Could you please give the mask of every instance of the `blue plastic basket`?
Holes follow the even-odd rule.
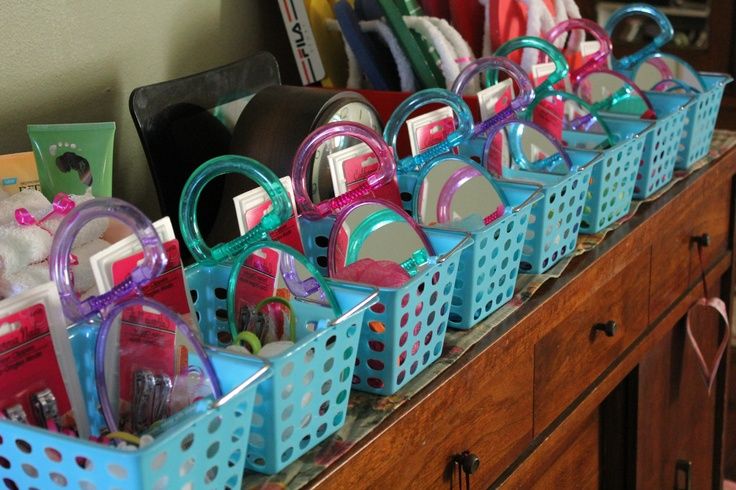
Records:
[[[172,488],[236,489],[241,487],[245,457],[243,443],[249,436],[257,382],[268,375],[267,364],[261,360],[219,352],[209,352],[223,390],[228,391],[243,388],[221,405],[180,413],[174,416],[175,423],[149,445],[131,452],[0,419],[0,477],[7,488],[30,488],[126,489],[162,490]],[[84,395],[88,401],[98,400],[94,379],[93,356],[97,325],[82,324],[69,328]]]
[[[291,304],[296,320],[298,340],[294,346],[280,355],[269,358],[272,368],[273,376],[259,385],[256,396],[250,437],[248,441],[246,467],[262,473],[272,474],[278,472],[339,429],[344,423],[365,309],[376,300],[377,293],[371,287],[358,290],[329,282],[344,314],[327,327],[313,331],[318,321],[332,318],[331,308],[316,303],[292,299]],[[218,333],[222,331],[228,332],[226,295],[221,291],[227,289],[230,272],[228,265],[205,266],[200,264],[187,269],[187,277],[205,343],[219,346]]]
[[[526,273],[540,274],[551,268],[564,257],[572,253],[575,249],[591,174],[595,167],[600,161],[600,154],[596,152],[570,149],[568,153],[576,169],[566,175],[548,174],[508,168],[504,168],[504,177],[525,181],[533,181],[543,185],[543,197],[533,204],[522,251],[520,270]]]
[[[654,127],[652,123],[636,120],[625,122],[613,122],[609,129],[620,141],[610,148],[601,152],[601,162],[593,168],[587,194],[580,227],[580,233],[591,234],[599,232],[627,214],[630,208],[637,176],[644,149],[646,136]],[[566,132],[565,140],[575,148],[594,148],[606,139],[603,135],[578,132]]]
[[[685,126],[685,118],[695,98],[686,95],[655,92],[646,92],[654,107],[658,117],[651,131],[647,133],[644,144],[644,150],[637,175],[634,192],[633,199],[645,199],[652,195],[668,183],[672,178],[674,171],[682,132]],[[616,127],[618,122],[629,122],[638,118],[610,113],[605,113],[606,123],[612,128]]]
[[[676,169],[687,169],[708,153],[712,139],[725,86],[733,80],[731,76],[726,74],[701,73],[701,77],[706,85],[706,91],[695,96],[695,100],[688,111],[676,162]]]
[[[455,280],[462,251],[473,243],[469,235],[428,228],[423,228],[438,258],[435,263],[425,268],[400,288],[379,288],[378,302],[365,312],[353,382],[354,389],[382,395],[392,395],[441,355],[449,314]],[[302,231],[309,230],[303,237],[306,254],[314,264],[318,264],[319,257],[327,254],[326,247],[321,247],[319,237],[328,236],[334,221],[333,217],[315,221],[303,221]],[[369,286],[342,281],[334,281],[342,286],[364,294],[371,289]]]
[[[452,298],[448,323],[450,327],[463,330],[471,328],[487,316],[494,312],[512,298],[520,266],[523,243],[533,203],[541,197],[541,187],[521,186],[517,183],[497,180],[497,185],[508,201],[508,206],[503,216],[481,229],[470,233],[474,243],[463,250],[460,260]],[[413,208],[413,193],[416,188],[417,173],[400,175],[399,180],[404,208],[411,214]],[[452,231],[460,235],[464,232]]]

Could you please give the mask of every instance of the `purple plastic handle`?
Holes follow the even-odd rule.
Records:
[[[456,194],[463,185],[472,179],[478,177],[483,177],[483,173],[475,167],[468,165],[455,171],[447,180],[443,185],[440,191],[436,207],[437,219],[438,223],[445,224],[451,221],[450,212],[452,201]],[[493,216],[492,220],[498,217],[498,209],[488,216]],[[503,204],[501,207],[501,213],[503,213]],[[486,216],[484,221],[490,217]]]
[[[105,356],[107,340],[110,330],[115,323],[114,321],[126,308],[140,306],[155,310],[173,321],[178,331],[182,333],[201,361],[202,369],[210,382],[215,399],[219,399],[222,395],[221,387],[213,366],[200,341],[187,324],[183,322],[177,314],[165,306],[155,301],[150,300],[144,297],[137,297],[130,300],[117,304],[110,310],[109,314],[102,323],[98,331],[95,349],[95,379],[102,412],[110,433],[118,430],[117,422],[114,416],[108,393],[105,372]]]
[[[494,69],[507,73],[518,86],[520,94],[512,100],[509,106],[488,120],[482,122],[474,128],[474,134],[480,134],[506,119],[510,118],[513,114],[526,108],[532,103],[535,97],[535,92],[532,84],[528,76],[520,66],[506,58],[491,56],[474,60],[462,70],[454,82],[451,90],[456,94],[462,96],[466,86],[472,79],[484,72]]]
[[[556,25],[545,34],[545,39],[552,43],[563,34],[579,29],[591,34],[599,43],[600,47],[581,67],[570,73],[571,79],[576,86],[579,80],[588,73],[603,68],[607,68],[607,62],[612,50],[612,42],[606,31],[596,23],[588,19],[569,19]],[[547,57],[544,53],[540,52],[540,61],[545,61]]]
[[[430,256],[434,256],[435,253],[426,235],[419,225],[402,209],[390,202],[380,199],[370,199],[352,203],[345,207],[338,215],[331,231],[328,250],[328,268],[330,277],[334,277],[338,272],[338,264],[336,264],[336,252],[335,248],[338,236],[343,224],[353,211],[364,206],[379,206],[389,209],[394,212],[411,226],[419,237]]]
[[[348,122],[341,122],[328,124],[320,127],[307,136],[298,149],[293,160],[292,175],[295,197],[298,207],[304,217],[314,220],[336,213],[349,204],[359,199],[372,195],[373,191],[391,182],[396,174],[396,164],[390,148],[383,140],[381,136],[368,127],[358,123]],[[378,159],[378,167],[376,171],[368,176],[365,182],[358,187],[343,194],[316,204],[312,202],[307,189],[307,173],[312,157],[320,146],[326,141],[339,136],[345,136],[357,139],[366,144]]]
[[[318,291],[321,304],[328,305],[324,290],[319,283],[314,277],[309,277],[305,279],[301,279],[297,270],[296,271],[294,256],[288,253],[281,252],[281,272],[287,287],[293,295],[299,298],[307,298]]]
[[[72,322],[78,322],[98,313],[103,313],[106,308],[119,302],[129,295],[131,291],[138,290],[164,271],[167,261],[166,253],[153,225],[143,213],[131,204],[116,198],[106,198],[87,201],[77,206],[68,213],[60,224],[52,242],[49,260],[51,280],[56,284],[65,316]],[[74,241],[79,231],[88,223],[95,219],[104,217],[115,219],[128,226],[137,237],[142,245],[144,256],[142,262],[120,283],[104,294],[93,296],[81,302],[74,290],[74,281],[68,263]]]

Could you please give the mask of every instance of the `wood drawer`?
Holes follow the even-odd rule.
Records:
[[[707,233],[710,238],[710,244],[703,248],[703,259],[706,270],[718,260],[729,246],[730,238],[730,217],[732,202],[732,189],[733,183],[727,168],[720,168],[715,172],[711,172],[704,181],[697,205],[693,206],[697,212],[692,228],[692,236],[700,236]],[[696,243],[690,242],[690,284],[700,280],[701,273]]]
[[[607,368],[617,355],[623,351],[643,330],[648,323],[648,307],[650,252],[646,250],[641,253],[616,275],[603,284],[536,343],[534,350],[534,434],[539,434],[593,381]],[[611,337],[593,327],[597,324],[604,324],[609,321],[615,321],[617,329]],[[601,275],[601,283],[605,280]]]
[[[657,220],[661,222],[655,229],[666,230],[666,234],[660,230],[652,239],[651,291],[649,309],[650,318],[654,321],[660,315],[688,289],[690,282],[691,237],[695,235],[695,226],[701,213],[698,205],[701,201],[700,197],[704,186],[704,180],[700,179],[692,186],[686,189],[669,205],[673,207],[664,215],[659,215]]]
[[[507,335],[432,392],[430,397],[424,399],[404,414],[364,448],[348,459],[325,481],[317,482],[319,489],[374,488],[414,488],[418,489],[449,488],[450,484],[448,469],[453,455],[468,450],[480,457],[480,467],[472,476],[472,487],[487,488],[532,440],[532,385],[533,373],[532,342],[515,335]]]

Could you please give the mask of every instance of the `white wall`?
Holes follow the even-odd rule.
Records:
[[[114,120],[117,124],[114,170],[114,194],[138,205],[153,218],[158,217],[159,209],[143,152],[128,110],[128,95],[136,87],[201,71],[237,60],[260,49],[269,49],[282,59],[289,59],[288,46],[276,3],[270,0],[62,0],[26,1],[0,0],[0,153],[31,150],[25,129],[28,123],[52,123]]]

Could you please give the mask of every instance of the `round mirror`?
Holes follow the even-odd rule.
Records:
[[[688,64],[679,58],[665,54],[658,54],[648,58],[635,68],[634,80],[637,85],[648,90],[657,90],[673,88],[684,91],[690,89],[697,92],[705,91],[700,75]],[[667,80],[671,80],[676,83],[660,83]]]
[[[492,174],[500,175],[503,168],[516,168],[533,171],[566,175],[569,171],[571,166],[568,157],[561,153],[561,149],[554,136],[540,126],[529,122],[513,121],[505,124],[493,135],[486,142],[484,153],[484,167],[490,170]]]
[[[414,221],[403,211],[391,203],[376,200],[359,202],[348,207],[339,215],[331,233],[328,256],[330,276],[344,280],[388,287],[398,287],[429,263],[429,259],[434,253],[424,233]]]
[[[469,231],[476,231],[503,216],[507,204],[501,191],[497,189],[489,174],[477,165],[471,164],[459,159],[449,158],[438,162],[427,169],[418,179],[418,188],[415,192],[414,214],[419,224]]]
[[[571,93],[555,91],[542,98],[534,107],[533,120],[542,127],[549,128],[550,134],[559,139],[565,147],[578,147],[581,139],[567,133],[574,132],[600,136],[599,138],[591,138],[592,146],[586,146],[586,149],[605,149],[613,144],[614,139],[605,123],[599,116],[597,111],[589,104]]]
[[[581,78],[578,84],[577,92],[580,97],[591,104],[598,111],[604,111],[630,115],[643,118],[651,118],[655,116],[651,104],[639,87],[634,85],[622,75],[608,70],[592,72]]]

